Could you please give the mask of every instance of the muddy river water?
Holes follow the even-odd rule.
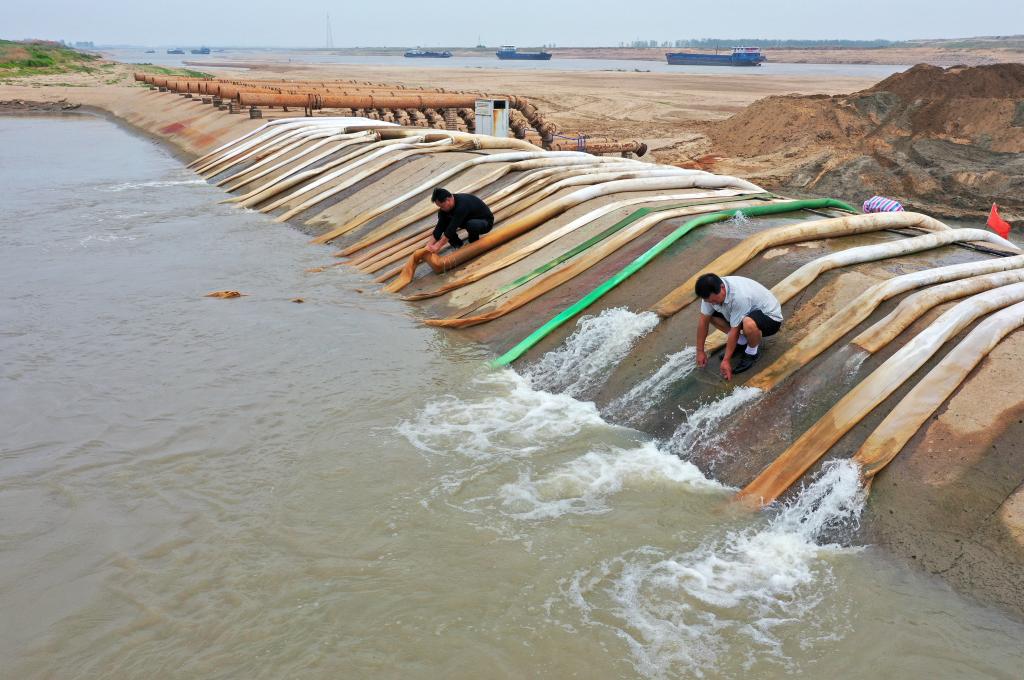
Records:
[[[730,492],[686,461],[685,447],[605,422],[592,404],[540,388],[544,374],[573,373],[573,352],[549,357],[543,371],[490,372],[482,349],[415,322],[405,304],[378,294],[366,280],[343,268],[308,274],[329,253],[263,215],[218,204],[224,193],[200,181],[162,148],[95,117],[0,118],[0,588],[0,676],[8,678],[711,678],[800,676],[815,678],[1020,678],[1024,625],[950,591],[941,581],[894,563],[879,549],[849,543],[863,504],[852,469],[832,466],[789,507],[754,517],[729,505]],[[221,288],[240,290],[246,296],[224,301],[203,296]]]

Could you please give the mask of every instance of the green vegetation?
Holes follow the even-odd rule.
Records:
[[[213,76],[207,73],[185,68],[170,68],[146,63],[132,65],[135,70],[169,76],[175,75],[193,78],[212,78]]]
[[[14,41],[0,40],[0,77],[13,77],[72,72],[88,72],[93,70],[92,63],[100,58],[96,55],[79,51],[56,43],[45,41]]]

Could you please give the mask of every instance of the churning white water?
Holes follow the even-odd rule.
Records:
[[[698,445],[707,448],[721,443],[725,435],[728,418],[740,410],[749,406],[763,395],[763,391],[757,388],[744,386],[735,388],[725,396],[701,406],[691,412],[685,413],[685,418],[673,434],[669,443],[669,450],[686,457],[692,449]]]
[[[696,350],[691,346],[667,356],[665,362],[651,376],[634,386],[624,394],[614,400],[603,410],[604,414],[627,424],[636,424],[646,414],[660,402],[670,388],[691,374],[695,368]]]
[[[626,356],[638,340],[651,331],[659,323],[659,317],[653,312],[635,313],[623,308],[610,308],[595,316],[585,316],[578,321],[576,331],[557,349],[549,352],[526,370],[526,375],[536,388],[578,396],[602,384],[611,372]]]
[[[832,541],[832,537],[855,528],[863,506],[864,495],[855,465],[846,462],[827,465],[822,475],[765,526],[726,530],[723,535],[708,538],[695,550],[670,554],[661,549],[642,547],[601,563],[596,569],[581,570],[566,582],[565,594],[594,625],[611,626],[628,642],[638,671],[653,677],[714,677],[731,662],[741,658],[748,667],[765,660],[787,671],[796,670],[790,659],[796,650],[816,652],[820,642],[842,636],[848,628],[844,620],[849,604],[837,598],[830,560],[852,550]],[[793,629],[809,629],[817,632],[799,637],[798,646],[788,640]]]

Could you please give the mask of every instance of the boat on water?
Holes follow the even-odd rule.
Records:
[[[666,53],[667,63],[671,65],[702,65],[725,66],[761,66],[766,59],[758,47],[733,47],[730,54],[707,54],[676,52]]]
[[[544,51],[534,52],[519,52],[515,46],[506,45],[499,48],[496,53],[497,59],[506,60],[551,60],[552,54]]]
[[[155,50],[151,49],[147,49],[149,50],[145,50],[145,53],[150,54],[155,53]]]
[[[404,53],[404,57],[409,58],[448,58],[452,57],[452,53],[449,51],[435,51],[415,49],[416,50],[409,50]]]
[[[168,49],[166,53],[169,54],[185,54],[184,50],[180,48],[174,48],[172,49]]]
[[[200,48],[194,48],[190,50],[192,54],[210,54],[211,51],[210,48],[204,46]]]

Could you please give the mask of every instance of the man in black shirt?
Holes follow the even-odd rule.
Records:
[[[439,208],[437,224],[427,242],[426,248],[435,254],[447,244],[458,250],[464,242],[457,232],[460,228],[468,233],[466,240],[470,243],[476,242],[480,235],[488,233],[493,226],[494,217],[487,205],[479,198],[471,194],[452,194],[444,188],[436,188],[433,192],[431,200]]]

